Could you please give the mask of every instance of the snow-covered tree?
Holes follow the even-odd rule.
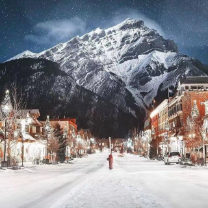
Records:
[[[25,106],[25,103],[23,102],[21,90],[16,86],[16,82],[11,85],[11,90],[6,90],[4,99],[3,100],[1,104],[1,119],[4,123],[4,127],[0,130],[3,139],[1,140],[4,142],[4,146],[6,149],[6,151],[4,151],[4,158],[5,160],[7,155],[9,159],[10,157],[11,159],[11,150],[17,143],[17,139],[19,138],[21,127],[20,119],[23,118],[22,112],[22,108],[23,110]]]
[[[60,125],[57,124],[55,128],[54,134],[58,140],[59,144],[59,147],[57,152],[59,161],[64,162],[65,160],[65,156],[67,155],[65,155],[67,143],[67,132],[65,128],[62,130],[60,126]]]

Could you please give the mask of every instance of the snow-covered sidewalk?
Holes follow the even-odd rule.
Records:
[[[138,207],[143,208],[143,207],[154,208],[162,208],[163,206],[157,202],[147,193],[145,193],[143,189],[132,181],[130,177],[125,171],[121,169],[117,163],[118,155],[114,155],[114,161],[113,170],[109,170],[108,165],[108,161],[104,166],[89,177],[83,182],[70,191],[67,195],[63,196],[59,201],[52,206],[52,208],[106,208],[126,208],[130,207],[134,208]]]

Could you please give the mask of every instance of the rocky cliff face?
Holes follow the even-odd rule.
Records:
[[[19,59],[25,57],[40,59],[47,59],[59,64],[61,69],[75,81],[77,85],[94,93],[120,110],[125,113],[130,113],[136,118],[144,118],[144,113],[146,109],[150,107],[154,97],[158,96],[158,92],[164,91],[171,85],[176,86],[178,81],[185,76],[192,75],[196,76],[205,75],[208,71],[207,67],[196,60],[192,58],[179,54],[177,45],[171,40],[165,40],[157,31],[150,29],[145,26],[143,21],[139,21],[128,19],[120,24],[105,30],[99,28],[81,37],[76,37],[65,43],[58,44],[54,47],[40,53],[24,52],[11,59]]]

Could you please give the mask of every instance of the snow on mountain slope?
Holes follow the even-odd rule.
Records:
[[[8,61],[9,61],[22,58],[28,58],[28,57],[32,58],[36,58],[38,55],[37,54],[32,52],[28,50],[25,51],[7,60]]]
[[[36,108],[40,109],[41,114],[40,120],[45,120],[48,114],[53,119],[61,117],[72,118],[76,118],[77,125],[81,128],[86,129],[90,129],[94,136],[102,138],[111,136],[116,138],[120,138],[124,137],[132,126],[138,126],[138,120],[130,114],[125,113],[116,106],[94,93],[76,84],[75,80],[60,69],[60,64],[44,59],[23,58],[25,59],[19,59],[0,64],[0,99],[3,99],[6,89],[13,91],[14,84],[17,85],[18,92],[22,100],[26,101],[26,108],[31,109]],[[131,101],[131,97],[128,95],[127,100]]]
[[[37,54],[27,52],[18,55],[11,59],[23,58],[21,57],[44,58],[59,63],[62,69],[75,79],[77,84],[97,94],[111,103],[117,106],[125,112],[131,112],[134,116],[136,110],[128,103],[130,102],[137,105],[139,108],[146,109],[151,103],[154,98],[157,94],[160,86],[164,89],[171,85],[175,85],[183,75],[203,75],[205,74],[192,64],[194,59],[186,56],[179,55],[177,45],[171,40],[166,40],[155,30],[147,28],[142,20],[138,21],[132,19],[128,19],[123,22],[115,26],[105,30],[98,28],[80,37],[74,37],[68,42],[59,44],[49,49]]]

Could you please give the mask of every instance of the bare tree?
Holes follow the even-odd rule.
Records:
[[[6,142],[6,150],[8,158],[11,158],[11,154],[12,148],[15,148],[17,141],[19,137],[19,133],[21,128],[21,119],[23,118],[22,111],[25,107],[27,103],[23,102],[22,90],[19,90],[21,89],[17,87],[16,82],[13,83],[12,82],[10,89],[10,94],[8,90],[7,89],[6,94],[4,100],[2,101],[1,108],[1,120],[5,123],[4,130],[0,131],[2,132],[0,133],[4,135],[4,142]],[[7,107],[7,113],[5,113],[4,109],[3,109],[6,105]],[[15,155],[12,156],[15,157]]]

